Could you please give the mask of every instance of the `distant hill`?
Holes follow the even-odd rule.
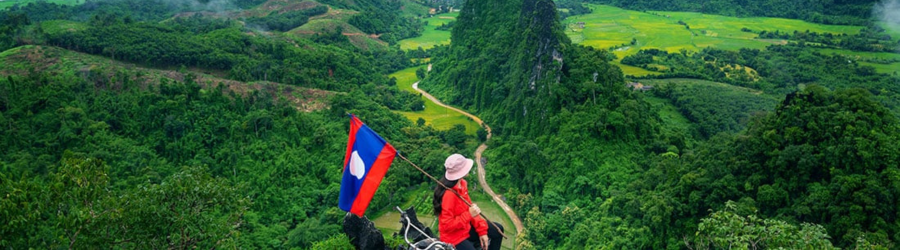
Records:
[[[46,46],[22,46],[0,53],[0,76],[26,76],[35,74],[72,75],[91,81],[102,79],[110,79],[103,88],[121,88],[123,84],[135,84],[146,88],[151,85],[159,84],[163,79],[173,82],[183,82],[189,78],[205,89],[215,90],[221,85],[223,91],[230,92],[243,96],[252,91],[260,91],[269,92],[275,100],[283,98],[293,105],[298,111],[309,112],[328,108],[328,99],[336,93],[328,91],[293,86],[272,82],[257,81],[253,82],[243,82],[226,79],[192,70],[166,70],[146,68],[134,64],[115,61],[107,58],[71,51],[56,47]],[[121,79],[124,74],[129,79]]]
[[[344,21],[333,19],[315,19],[301,26],[291,30],[288,33],[297,35],[304,38],[314,38],[318,36],[336,35],[339,34],[346,37],[353,45],[365,51],[374,50],[384,50],[388,47],[387,43],[378,39],[380,35],[372,34],[367,34],[350,24]]]
[[[107,0],[105,1],[90,1],[85,4],[74,6],[57,5],[51,2],[39,2],[14,8],[11,13],[19,13],[25,15],[32,22],[56,20],[67,20],[85,22],[100,16],[110,16],[131,21],[166,22],[176,19],[194,17],[228,19],[239,21],[248,28],[266,32],[273,31],[285,32],[302,26],[311,20],[333,20],[347,23],[362,32],[350,32],[347,36],[354,46],[364,50],[382,50],[388,44],[394,44],[402,39],[420,36],[423,30],[423,25],[420,17],[427,14],[428,8],[416,1],[347,1],[325,0],[316,1],[306,0],[233,0],[221,6],[217,2],[186,0],[182,2],[151,0],[147,1],[129,0]]]

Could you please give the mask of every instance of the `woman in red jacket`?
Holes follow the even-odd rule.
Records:
[[[487,221],[478,216],[481,211],[477,205],[471,202],[467,188],[467,182],[462,178],[468,175],[473,165],[474,161],[459,154],[453,154],[446,159],[445,164],[446,171],[441,183],[459,193],[466,201],[462,200],[453,193],[446,190],[440,185],[435,189],[433,202],[435,215],[439,217],[439,228],[440,240],[454,245],[459,250],[473,250],[477,248],[491,250],[499,250],[503,238],[498,229],[502,231],[503,227],[499,223],[491,222],[497,227],[489,227]],[[468,201],[472,206],[467,206]]]

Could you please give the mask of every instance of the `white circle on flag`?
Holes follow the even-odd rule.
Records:
[[[357,177],[357,179],[362,179],[365,175],[365,167],[366,165],[364,161],[362,160],[357,151],[353,151],[351,157],[349,164],[350,164],[349,168],[350,172],[351,175]]]

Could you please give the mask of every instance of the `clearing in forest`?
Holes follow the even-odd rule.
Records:
[[[346,36],[352,44],[358,48],[368,51],[377,50],[386,50],[389,45],[385,42],[380,40],[377,35],[366,34],[356,27],[344,21],[333,19],[315,19],[286,33],[291,34],[306,38],[311,38],[318,34],[319,35],[336,32],[340,27],[342,35]]]
[[[824,54],[834,54],[844,56],[856,61],[861,65],[865,65],[874,67],[878,73],[891,74],[900,74],[900,53],[876,52],[864,52],[835,49],[822,49],[816,48],[815,50]],[[884,63],[889,62],[891,63]]]
[[[437,15],[424,19],[427,24],[424,28],[423,36],[401,40],[399,43],[402,50],[414,50],[420,47],[427,49],[440,45],[446,45],[450,43],[451,32],[448,30],[436,30],[436,28],[455,20],[459,13],[457,12],[451,12]]]

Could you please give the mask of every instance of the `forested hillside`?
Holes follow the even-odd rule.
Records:
[[[661,27],[676,27],[690,46],[646,42],[657,37],[599,39],[614,47],[574,45],[563,29],[622,28],[605,23],[615,16],[563,23],[599,8],[571,0],[228,0],[86,0],[69,6],[40,1],[0,11],[0,248],[140,249],[144,248],[352,249],[339,224],[346,213],[337,208],[349,113],[353,113],[415,163],[436,176],[443,172],[442,161],[451,153],[469,154],[487,135],[486,128],[467,136],[464,124],[447,124],[445,132],[408,119],[428,113],[422,97],[396,87],[398,76],[408,89],[416,77],[420,87],[447,103],[476,114],[494,129],[485,155],[487,179],[523,219],[525,231],[515,241],[517,249],[835,249],[896,249],[900,244],[900,81],[891,67],[898,64],[896,34],[871,16],[878,1],[654,1],[588,0],[637,10],[704,12],[734,16],[786,17],[821,23],[860,25],[838,29],[818,24],[813,32],[766,29],[767,21],[729,31],[741,20],[729,19],[729,25],[703,28],[657,13],[628,11],[657,18]],[[396,159],[366,213],[376,215],[401,204],[430,203],[416,197],[435,185],[407,164]],[[451,30],[450,44],[401,51],[400,40],[425,35],[425,29]],[[730,46],[696,45],[695,36],[742,40]],[[427,44],[447,44],[446,33],[435,38]],[[619,66],[648,74],[625,76]],[[426,26],[424,20],[439,20],[443,25]],[[388,237],[389,245],[396,246],[401,240]],[[764,44],[746,49],[739,44]]]
[[[3,133],[2,138],[2,190],[7,196],[2,199],[3,246],[129,248],[154,246],[205,247],[237,245],[256,248],[307,247],[318,241],[339,236],[339,222],[343,215],[329,200],[337,200],[341,170],[336,166],[346,142],[347,112],[355,113],[401,149],[417,148],[404,154],[426,166],[439,166],[440,157],[455,150],[436,143],[438,134],[434,131],[414,126],[402,117],[386,110],[359,91],[337,94],[330,100],[330,110],[299,112],[284,98],[274,101],[279,92],[254,91],[238,96],[224,87],[203,89],[189,78],[182,82],[165,79],[144,86],[141,77],[127,71],[114,74],[120,79],[100,77],[90,81],[76,75],[44,73],[0,80]],[[402,190],[425,180],[409,168],[395,167],[370,206],[377,209],[393,203],[392,190]]]
[[[0,161],[0,247],[14,249],[28,248],[121,249],[148,248],[210,248],[297,249],[350,247],[338,224],[345,214],[336,207],[343,154],[347,142],[348,113],[354,113],[406,155],[433,173],[446,155],[463,150],[465,143],[445,144],[442,138],[453,136],[466,138],[465,134],[416,125],[388,109],[407,110],[419,97],[398,90],[386,74],[411,65],[405,53],[394,48],[367,50],[354,46],[342,32],[302,37],[279,31],[293,29],[312,18],[333,18],[323,12],[345,7],[351,15],[376,15],[365,19],[374,23],[360,29],[400,38],[416,34],[418,19],[402,17],[399,1],[312,2],[288,1],[158,1],[110,0],[63,6],[41,1],[0,12]],[[412,168],[395,164],[369,208],[374,212],[397,204],[406,190],[427,181]],[[280,8],[299,8],[288,13]]]
[[[607,63],[613,58],[608,52],[570,44],[553,13],[544,9],[555,8],[551,1],[467,1],[454,27],[451,45],[436,49],[434,70],[420,86],[451,102],[478,112],[496,131],[488,152],[488,175],[511,200],[517,213],[525,215],[526,240],[520,247],[539,249],[576,249],[602,247],[616,249],[702,249],[741,246],[748,248],[893,248],[898,240],[898,159],[897,116],[890,111],[897,99],[893,87],[898,79],[842,59],[846,57],[816,53],[801,45],[773,46],[764,50],[715,50],[666,52],[630,58],[629,64],[663,66],[670,71],[658,78],[691,77],[720,81],[738,86],[716,88],[658,84],[653,94],[673,101],[699,128],[699,134],[667,127],[641,92],[627,89],[621,71]],[[738,88],[745,93],[715,92]],[[746,226],[739,229],[731,226],[736,222]],[[801,12],[816,9],[790,8]],[[841,8],[828,5],[829,12]],[[741,105],[721,107],[719,103]],[[734,15],[759,15],[754,12]],[[741,4],[748,9],[755,4]]]
[[[498,2],[468,2],[458,18],[458,22],[452,32],[452,44],[447,47],[439,47],[433,56],[438,59],[434,63],[432,76],[425,80],[421,87],[444,96],[450,102],[479,111],[489,118],[501,134],[507,130],[513,134],[538,136],[546,133],[556,121],[552,118],[562,109],[580,111],[591,106],[603,106],[614,120],[624,112],[642,113],[639,102],[626,106],[629,93],[621,88],[622,76],[618,69],[608,64],[608,53],[581,46],[572,45],[562,32],[552,1]],[[609,138],[621,136],[638,138],[653,128],[651,124],[633,124],[623,120],[608,124],[598,123],[595,132]],[[588,101],[595,105],[583,105]]]

